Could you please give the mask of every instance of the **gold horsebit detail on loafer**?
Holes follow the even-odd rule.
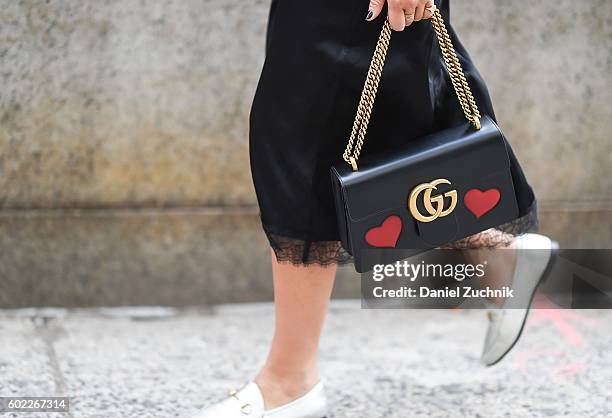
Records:
[[[249,415],[252,413],[252,405],[248,403],[244,403],[240,405],[240,410],[242,414]],[[238,391],[234,390],[230,391],[229,395],[241,403],[242,402],[238,396]]]
[[[487,319],[492,322],[498,319],[499,314],[497,312],[489,310],[486,315],[487,315]]]

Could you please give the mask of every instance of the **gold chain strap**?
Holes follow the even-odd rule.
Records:
[[[473,126],[476,130],[480,130],[480,114],[476,103],[469,86],[449,35],[439,10],[436,10],[431,19],[446,66],[454,88],[463,111],[466,118]]]
[[[352,166],[353,170],[358,171],[357,162],[363,145],[382,72],[386,58],[392,31],[388,19],[384,24],[373,55],[362,92],[348,143],[343,155],[343,159]],[[466,118],[476,130],[480,129],[480,114],[449,35],[440,12],[436,8],[431,20],[445,64],[458,99]]]

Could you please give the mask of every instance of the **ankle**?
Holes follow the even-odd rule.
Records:
[[[265,366],[255,379],[255,381],[263,394],[266,411],[286,404],[302,396],[315,386],[318,381],[318,376],[316,369],[310,370],[288,371],[281,372]]]

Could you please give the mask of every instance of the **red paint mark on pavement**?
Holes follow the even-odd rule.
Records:
[[[571,363],[563,365],[562,365],[557,368],[558,373],[563,376],[568,377],[573,377],[577,375],[580,371],[584,370],[584,364],[576,364]]]
[[[570,346],[583,348],[586,342],[580,330],[586,327],[596,327],[602,322],[594,318],[590,318],[578,313],[576,310],[562,309],[543,296],[538,296],[534,302],[531,314],[527,323],[527,327],[552,325],[562,336],[564,340],[557,342],[551,342],[551,350],[522,351],[517,353],[512,366],[521,371],[532,374],[545,372],[552,373],[565,378],[573,378],[587,368],[584,364],[567,361],[568,351],[558,351],[564,348],[564,342]],[[555,365],[547,366],[539,359],[554,359]]]
[[[542,309],[534,310],[534,316],[529,320],[528,325],[532,326],[542,322],[549,322],[557,328],[569,343],[576,346],[583,346],[583,339],[581,335],[568,321],[568,319],[574,319],[565,314],[564,310]]]
[[[583,346],[584,340],[581,333],[574,325],[576,323],[583,327],[586,324],[593,325],[598,322],[579,314],[574,310],[564,309],[560,309],[553,304],[546,298],[540,296],[534,304],[536,309],[533,310],[531,315],[527,324],[530,327],[542,323],[549,322],[562,334],[566,341],[575,346]]]

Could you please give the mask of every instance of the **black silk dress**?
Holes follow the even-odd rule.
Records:
[[[272,0],[268,25],[265,61],[252,106],[250,117],[250,162],[263,228],[279,261],[297,264],[332,264],[351,260],[340,245],[330,178],[330,166],[341,162],[371,58],[387,12],[386,8],[376,20],[365,22],[369,0]],[[430,21],[416,22],[402,32],[393,33],[362,155],[392,150],[396,145],[466,122],[439,52]],[[457,248],[473,248],[498,245],[512,236],[537,229],[537,213],[535,197],[514,154],[510,151],[511,170],[518,202],[520,217],[488,234],[470,237],[453,244]],[[437,1],[481,114],[495,117],[491,101],[485,84],[450,24],[448,0]]]

